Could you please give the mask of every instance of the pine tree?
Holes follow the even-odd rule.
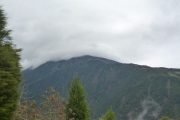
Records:
[[[10,39],[10,34],[11,30],[7,30],[6,27],[7,24],[5,14],[4,16],[4,12],[1,8],[0,6],[0,45],[2,45],[4,41],[5,42],[6,42],[10,40],[11,38]]]
[[[112,109],[111,107],[106,113],[100,120],[116,120],[116,118],[115,114]]]
[[[66,119],[69,120],[89,120],[90,118],[88,104],[87,102],[85,93],[84,88],[82,84],[79,79],[74,79],[71,84],[71,86],[69,92],[69,97],[68,102],[66,108]]]
[[[19,95],[19,86],[21,79],[20,70],[19,59],[20,61],[19,52],[20,50],[14,48],[10,38],[10,30],[7,30],[6,27],[6,18],[4,14],[4,12],[0,7],[0,120],[11,120],[13,116],[15,109],[16,111]]]

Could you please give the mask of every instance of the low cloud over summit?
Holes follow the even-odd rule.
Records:
[[[9,28],[13,30],[12,36],[17,46],[23,49],[22,56],[22,64],[24,68],[32,66],[35,67],[47,61],[65,59],[72,57],[84,55],[92,55],[109,58],[121,62],[128,62],[159,67],[175,67],[180,68],[180,53],[179,55],[180,47],[180,1],[176,0],[165,0],[167,1],[159,0],[121,0],[50,0],[52,1],[44,0],[2,0],[1,3],[7,14],[9,23]]]

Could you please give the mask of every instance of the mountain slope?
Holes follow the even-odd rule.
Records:
[[[25,90],[30,92],[26,95],[31,96],[37,99],[37,96],[41,95],[47,88],[52,86],[59,91],[63,96],[67,97],[68,88],[69,84],[73,78],[79,76],[83,83],[86,89],[91,109],[93,118],[97,118],[100,116],[111,106],[118,116],[118,120],[156,120],[158,116],[165,115],[176,117],[180,117],[180,69],[153,68],[145,66],[141,66],[132,64],[124,64],[113,61],[107,59],[89,56],[81,56],[83,57],[73,58],[69,60],[64,60],[56,62],[48,62],[44,64],[33,70],[29,69],[24,71],[23,74],[25,81]]]

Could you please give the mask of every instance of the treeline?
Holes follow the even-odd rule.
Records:
[[[59,94],[59,93],[52,88],[50,88],[46,91],[45,91],[44,95],[42,95],[40,104],[38,106],[35,101],[25,100],[23,100],[19,106],[19,107],[15,114],[15,120],[90,120],[90,109],[87,101],[86,94],[84,90],[84,88],[80,80],[78,79],[74,79],[71,84],[69,91],[69,96],[66,102],[60,95]],[[112,108],[110,108],[105,115],[99,118],[99,120],[116,120],[116,118],[115,114],[112,110]]]

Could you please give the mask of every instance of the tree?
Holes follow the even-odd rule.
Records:
[[[71,84],[69,92],[69,97],[68,102],[66,108],[66,119],[69,120],[88,120],[90,119],[88,103],[87,102],[85,93],[84,88],[80,80],[78,79],[74,79]]]
[[[3,42],[7,42],[7,41],[11,40],[10,34],[11,30],[7,30],[6,27],[7,24],[5,14],[4,16],[4,12],[0,6],[0,45],[4,44],[3,43]]]
[[[43,96],[42,107],[42,111],[44,118],[45,116],[44,120],[65,120],[65,104],[63,100],[60,96],[59,93],[52,88],[49,88],[45,93]]]
[[[39,108],[35,102],[36,101],[24,100],[26,101],[22,101],[18,107],[18,108],[15,115],[13,120],[45,120],[42,113],[41,109]]]
[[[16,113],[15,119],[13,120],[65,120],[65,105],[62,99],[59,95],[59,93],[52,88],[49,88],[45,93],[42,98],[42,102],[41,100],[38,106],[35,101],[24,99],[26,100],[22,100],[20,104]]]
[[[19,55],[20,49],[18,49],[14,48],[13,43],[12,45],[10,34],[10,30],[7,30],[6,27],[6,18],[3,11],[0,6],[0,120],[11,120],[13,116],[14,112],[17,108],[17,106],[19,98],[20,85],[21,77],[20,66],[19,62],[20,58]]]
[[[99,119],[102,120],[116,120],[116,118],[115,114],[112,109],[111,107],[102,118]]]

